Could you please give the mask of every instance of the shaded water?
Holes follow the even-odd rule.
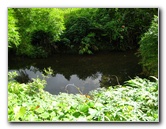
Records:
[[[47,85],[44,89],[52,94],[58,94],[59,92],[80,93],[76,87],[80,88],[80,90],[83,94],[87,94],[90,91],[100,87],[105,87],[121,84],[125,81],[135,77],[139,75],[141,71],[141,66],[137,64],[139,60],[134,53],[136,51],[131,51],[129,52],[116,52],[104,53],[100,53],[93,55],[84,55],[86,56],[78,55],[73,55],[61,54],[50,57],[46,59],[32,59],[9,57],[8,63],[8,67],[9,71],[17,71],[23,79],[21,80],[26,80],[26,77],[32,78],[36,78],[38,75],[40,78],[44,68],[51,67],[54,72],[52,76],[51,74],[47,80]]]

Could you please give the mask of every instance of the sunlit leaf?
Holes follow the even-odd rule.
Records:
[[[37,108],[35,111],[39,113],[43,113],[44,111],[44,109],[42,108]]]
[[[77,108],[79,108],[79,111],[86,113],[88,112],[88,110],[89,106],[85,105],[81,105]]]
[[[95,116],[98,111],[95,109],[89,108],[89,113],[91,116]]]
[[[47,112],[43,112],[45,113],[40,114],[40,118],[41,117],[45,119],[49,117],[49,113]]]

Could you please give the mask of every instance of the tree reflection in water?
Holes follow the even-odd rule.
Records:
[[[15,80],[20,83],[27,83],[32,81],[32,80],[26,72],[27,71],[23,69],[19,69],[21,70],[18,70],[18,76],[15,77]]]
[[[19,76],[17,78],[21,83],[30,81],[29,78],[36,78],[37,76],[42,77],[41,74],[45,74],[44,73],[43,69],[49,67],[53,70],[53,74],[47,80],[47,85],[45,89],[46,90],[53,94],[57,94],[60,92],[66,92],[65,86],[69,84],[73,84],[80,88],[81,92],[86,93],[94,89],[101,87],[106,87],[117,85],[123,85],[123,82],[132,78],[139,75],[142,71],[141,67],[138,63],[140,59],[135,55],[135,51],[130,52],[119,52],[101,53],[93,55],[84,55],[86,56],[78,55],[69,55],[65,54],[65,55],[60,54],[46,59],[25,59],[9,58],[9,71],[14,70],[18,71],[21,70]],[[69,85],[67,89],[69,93],[79,93],[76,88]]]

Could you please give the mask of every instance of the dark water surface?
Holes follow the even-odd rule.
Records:
[[[123,84],[124,81],[128,80],[137,76],[141,73],[141,66],[137,64],[139,60],[134,51],[129,52],[116,52],[104,53],[100,53],[93,55],[88,55],[84,56],[80,55],[73,55],[61,54],[50,57],[46,59],[32,59],[13,57],[9,57],[8,62],[8,67],[9,71],[16,71],[19,73],[22,80],[26,80],[26,77],[32,78],[36,78],[38,75],[40,78],[44,68],[51,67],[54,72],[52,76],[51,74],[47,80],[47,85],[44,89],[52,94],[58,94],[59,92],[78,93],[78,89],[75,87],[79,87],[82,93],[86,94],[90,91],[100,87],[107,87],[111,85]]]

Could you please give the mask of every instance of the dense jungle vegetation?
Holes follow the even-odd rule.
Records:
[[[136,55],[141,58],[140,63],[142,66],[142,71],[146,76],[150,76],[150,80],[137,77],[125,82],[125,85],[119,85],[115,88],[109,87],[108,89],[102,88],[92,91],[87,95],[80,94],[74,95],[73,94],[61,93],[58,95],[52,95],[42,89],[47,85],[45,79],[47,76],[43,74],[43,79],[36,78],[33,81],[26,84],[21,84],[14,79],[18,75],[14,72],[8,72],[8,120],[11,121],[159,121],[158,100],[158,8],[8,8],[8,49],[9,55],[13,55],[30,58],[45,58],[60,53],[85,55],[90,54],[95,54],[104,51],[128,51],[136,49],[137,51]],[[45,70],[48,75],[52,73],[51,69]]]

